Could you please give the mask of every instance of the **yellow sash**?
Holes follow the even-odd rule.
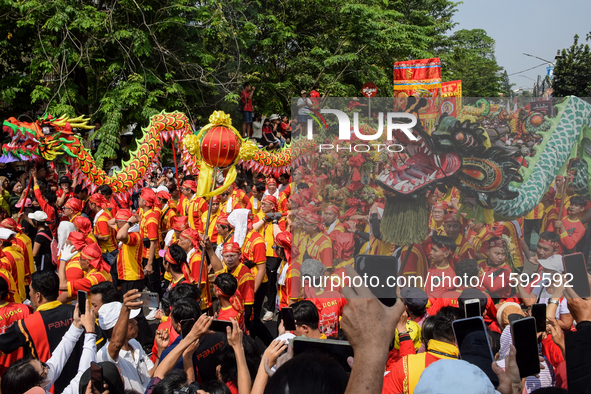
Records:
[[[422,373],[426,367],[426,353],[420,353],[415,355],[410,355],[403,358],[403,366],[405,374],[405,378],[403,384],[404,394],[413,394],[416,386]],[[428,352],[435,351],[451,355],[456,357],[451,357],[440,354],[430,353],[439,359],[457,359],[459,352],[458,348],[452,344],[430,339],[427,346]]]

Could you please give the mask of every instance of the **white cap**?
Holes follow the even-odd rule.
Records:
[[[156,194],[157,193],[161,191],[165,191],[166,193],[170,193],[168,188],[166,187],[167,186],[162,185],[158,186],[155,190]]]
[[[101,329],[106,330],[110,329],[114,327],[120,315],[121,310],[123,305],[121,302],[113,302],[104,304],[100,307],[98,312],[99,316],[99,325]],[[140,309],[134,309],[130,311],[130,319],[137,317],[140,313]]]
[[[39,222],[43,222],[47,220],[48,217],[46,213],[42,211],[39,210],[32,213],[29,213],[28,216],[30,219],[35,220]]]
[[[280,116],[277,114],[272,114],[269,119],[272,120],[276,120],[280,119]]]
[[[0,228],[0,239],[4,240],[8,240],[8,239],[17,234],[13,231],[5,228]]]
[[[538,260],[539,264],[544,268],[550,270],[555,271],[559,273],[564,273],[563,258],[561,255],[553,255],[546,259],[542,259]]]

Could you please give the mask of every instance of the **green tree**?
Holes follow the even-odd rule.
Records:
[[[501,75],[502,92],[504,96],[509,97],[513,97],[514,95],[513,89],[512,89],[515,84],[511,83],[508,74],[506,70],[505,69]]]
[[[575,35],[573,45],[569,48],[563,49],[557,59],[552,82],[553,95],[557,97],[564,97],[570,95],[574,95],[580,97],[591,97],[591,51],[588,44],[579,44],[579,36]],[[591,33],[587,37],[588,41],[591,37]]]
[[[496,97],[507,89],[503,84],[503,69],[497,64],[494,52],[496,42],[481,29],[468,30],[464,29],[456,32],[451,36],[446,47],[441,49],[439,53],[442,60],[442,72],[443,80],[462,80],[463,97]]]

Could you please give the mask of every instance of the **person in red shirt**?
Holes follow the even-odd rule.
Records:
[[[71,179],[66,176],[62,176],[59,180],[59,188],[56,193],[57,199],[56,206],[61,207],[71,198],[75,198],[76,196],[71,187],[72,183]]]
[[[59,281],[59,290],[64,292],[57,299],[64,303],[73,299],[77,299],[77,291],[89,291],[90,287],[104,281],[112,281],[111,277],[109,273],[110,269],[110,265],[103,260],[100,248],[96,242],[85,247],[80,254],[80,267],[84,273],[84,278],[78,280],[73,282],[68,282],[66,276],[66,264],[61,264],[58,271]]]
[[[508,246],[502,238],[494,237],[488,241],[486,255],[486,260],[479,261],[479,266],[481,270],[481,276],[484,276],[482,283],[492,297],[501,298],[506,298],[511,296],[512,289],[509,283],[510,275],[512,271],[511,267],[506,261],[506,254],[508,250]]]
[[[25,260],[25,285],[28,285],[30,282],[30,275],[35,271],[35,267],[34,262],[32,251],[32,241],[27,235],[23,233],[22,228],[18,225],[14,219],[10,218],[6,218],[0,223],[0,227],[8,229],[16,233],[14,241],[14,245],[20,247]]]
[[[41,209],[46,213],[47,217],[47,224],[55,237],[57,234],[57,226],[58,212],[55,204],[57,200],[57,197],[55,193],[49,189],[45,189],[42,191],[39,187],[37,174],[37,170],[35,167],[31,172],[34,182],[34,194]],[[41,174],[41,169],[39,171]]]
[[[180,233],[178,245],[181,246],[187,255],[187,260],[193,283],[198,284],[201,291],[201,310],[208,310],[212,305],[208,276],[208,271],[207,260],[203,258],[203,257],[199,244],[202,238],[196,230],[189,228]]]
[[[0,335],[4,334],[16,321],[23,319],[31,314],[31,309],[26,305],[9,301],[13,297],[10,295],[15,293],[15,289],[11,289],[9,274],[4,270],[0,268]],[[0,353],[0,376],[3,375],[7,368],[13,363],[19,359],[23,358],[23,348],[21,347],[14,351],[8,354]]]
[[[343,312],[343,307],[348,303],[337,291],[328,291],[322,288],[312,286],[313,284],[322,282],[326,268],[319,260],[307,259],[302,264],[300,269],[301,277],[307,279],[304,283],[304,292],[305,298],[313,302],[318,309],[319,317],[319,331],[327,337],[337,337],[338,334],[339,322]]]
[[[163,269],[170,274],[172,278],[167,289],[168,292],[181,283],[193,283],[190,268],[187,263],[187,255],[183,248],[177,244],[173,244],[164,252],[163,261]]]
[[[65,216],[66,217],[62,217],[62,220],[69,220],[71,223],[77,217],[81,215],[83,207],[82,201],[76,198],[70,198],[65,204],[62,211]]]
[[[496,235],[491,231],[489,229],[485,223],[481,222],[476,222],[476,219],[471,227],[475,233],[474,237],[470,241],[474,248],[476,260],[482,260],[486,259],[486,251],[488,247],[488,241]]]
[[[241,94],[240,100],[241,106],[241,110],[243,115],[242,136],[246,138],[252,136],[253,106],[252,99],[255,89],[248,81],[243,84],[244,89]]]
[[[244,305],[238,290],[237,292],[238,283],[235,277],[227,273],[223,273],[216,276],[214,283],[214,291],[219,301],[219,306],[220,308],[217,314],[217,319],[227,321],[236,320],[243,332],[248,334],[244,321]]]
[[[585,233],[585,228],[579,219],[587,204],[587,200],[583,197],[579,196],[573,196],[570,200],[570,205],[568,211],[568,216],[562,220],[558,220],[554,222],[555,231],[560,235],[561,241],[566,250],[566,254],[574,252],[577,244],[583,237]]]
[[[446,292],[454,289],[453,280],[455,276],[455,270],[450,266],[449,259],[453,256],[456,249],[456,244],[451,238],[444,236],[437,236],[431,236],[432,243],[430,254],[430,267],[424,289],[428,296],[436,298],[440,295]]]
[[[215,253],[211,242],[206,238],[204,242],[205,247],[211,262],[211,265],[216,275],[223,273],[230,273],[238,280],[238,290],[243,298],[245,306],[245,321],[250,322],[252,314],[255,296],[254,287],[254,278],[249,268],[242,263],[242,254],[239,244],[235,242],[225,244],[222,251],[223,263],[219,259]]]

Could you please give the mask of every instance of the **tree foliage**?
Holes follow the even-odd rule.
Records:
[[[455,32],[450,38],[445,47],[440,49],[440,55],[442,62],[442,72],[443,80],[462,80],[463,97],[495,97],[504,92],[502,68],[497,64],[494,52],[496,42],[481,29],[468,30],[464,29]]]
[[[51,0],[4,0],[0,6],[0,116],[4,118],[26,113],[33,117],[44,112],[73,115],[87,114],[100,122],[98,161],[115,156],[120,131],[133,122],[145,127],[150,116],[163,110],[185,112],[197,126],[204,125],[213,110],[222,109],[232,114],[236,127],[240,122],[237,103],[243,81],[249,81],[258,86],[254,96],[255,110],[265,113],[290,113],[290,98],[318,83],[321,93],[336,96],[359,96],[364,83],[370,81],[378,85],[378,96],[392,96],[392,65],[396,61],[429,57],[440,54],[444,65],[444,80],[462,79],[465,95],[493,96],[502,90],[498,67],[494,58],[494,42],[483,30],[460,31],[448,37],[457,3],[447,0],[291,0],[267,1],[213,0],[190,2],[179,0]]]
[[[557,97],[564,97],[570,95],[574,95],[580,97],[591,97],[591,51],[588,44],[579,44],[579,36],[575,35],[573,45],[569,48],[563,49],[558,58],[554,70],[554,74],[552,82],[553,95]],[[587,36],[588,41],[591,36]]]

